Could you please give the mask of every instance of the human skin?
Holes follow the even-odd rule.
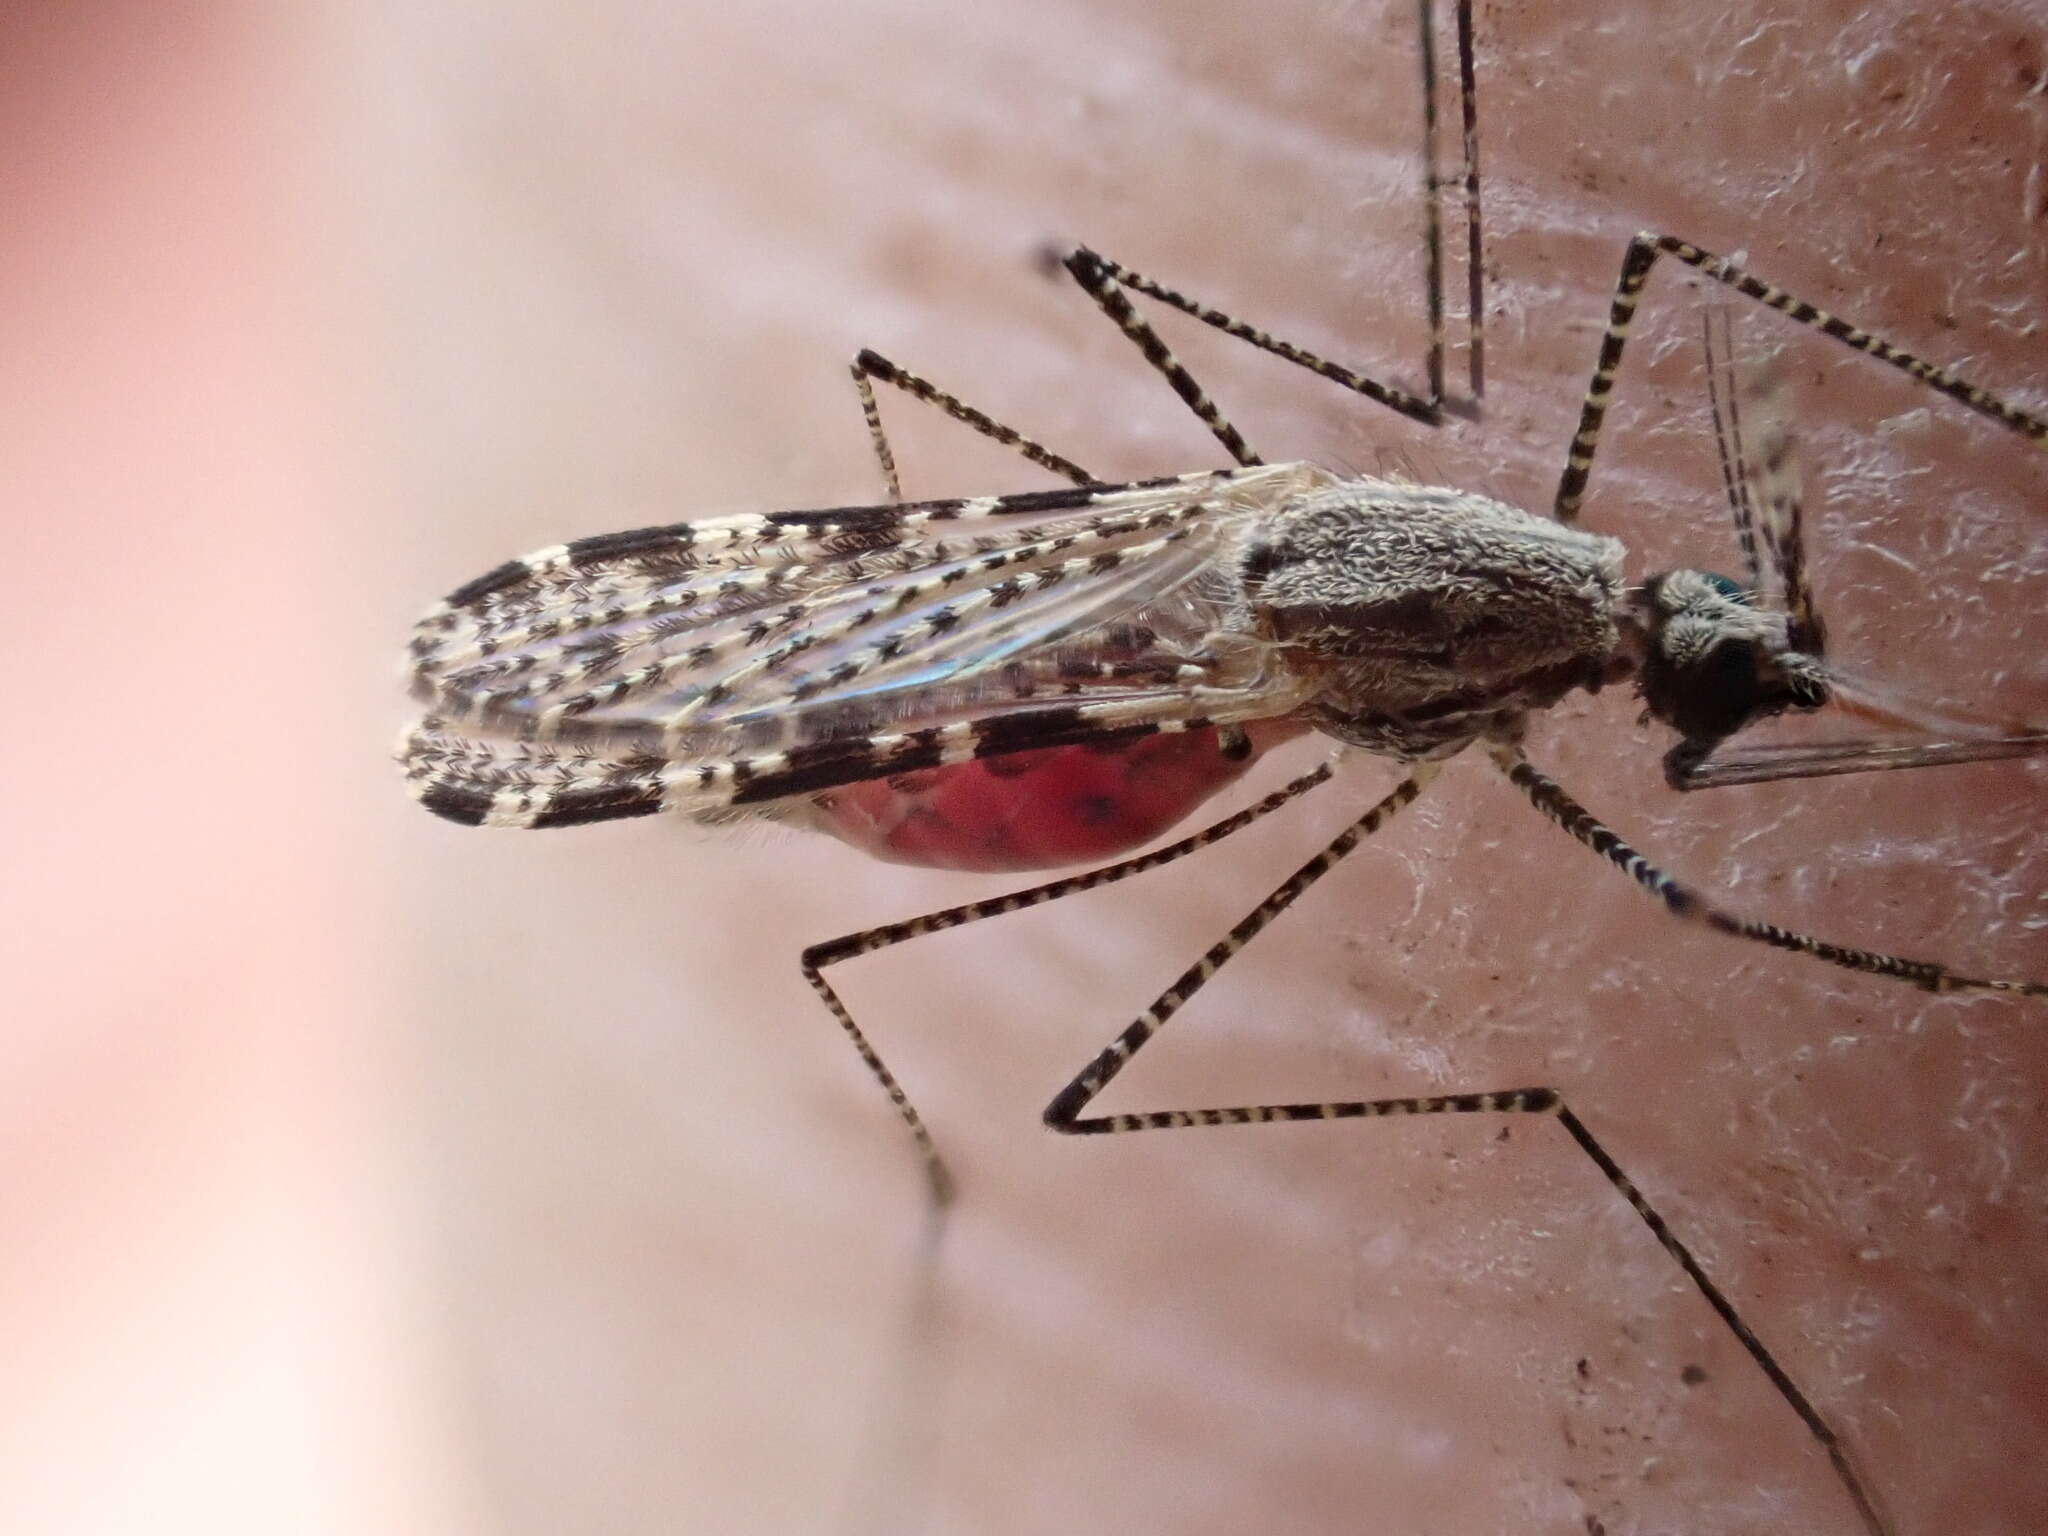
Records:
[[[883,866],[822,838],[628,824],[541,836],[459,832],[408,807],[366,723],[361,773],[340,774],[307,815],[351,872],[351,923],[293,904],[260,915],[312,947],[323,1012],[356,998],[365,1035],[409,1041],[411,1082],[355,1086],[400,1154],[394,1203],[434,1297],[427,1340],[378,1380],[452,1435],[419,1434],[493,1531],[1848,1531],[1859,1525],[1816,1444],[1625,1205],[1554,1125],[1479,1118],[1060,1140],[1037,1125],[1044,1102],[1187,962],[1396,775],[1368,760],[1299,811],[1168,873],[863,960],[834,977],[934,1126],[961,1193],[934,1257],[907,1137],[794,968],[803,944],[1017,884]],[[434,596],[523,548],[702,512],[858,502],[879,494],[843,360],[872,345],[1109,477],[1220,464],[1221,452],[1074,288],[1041,272],[1047,242],[1080,239],[1296,341],[1411,384],[1421,349],[1412,16],[1406,6],[671,7],[626,3],[593,18],[540,7],[345,7],[326,20],[316,106],[331,137],[293,165],[321,201],[328,358],[345,367],[346,512],[324,500],[296,578],[332,618],[328,677],[389,677],[406,622]],[[1903,1532],[2026,1530],[2047,1494],[2037,1320],[2048,1300],[2037,1006],[1926,995],[1679,927],[1475,762],[1455,762],[1422,800],[1243,953],[1111,1090],[1110,1110],[1555,1085],[1630,1172],[1850,1445]],[[1546,508],[1628,234],[1672,230],[2036,408],[2044,269],[2040,28],[2018,8],[1742,5],[1481,15],[1490,375],[1483,419],[1430,432],[1189,324],[1169,336],[1265,455],[1412,473]],[[1538,721],[1530,753],[1639,846],[1744,913],[1993,975],[2046,975],[2039,767],[2015,763],[1673,796],[1624,689]],[[2048,457],[1846,350],[1738,310],[1750,346],[1791,345],[1818,589],[1842,661],[1974,707],[2044,716],[2038,524]],[[1697,292],[1660,269],[1623,377],[1584,522],[1629,541],[1638,573],[1679,561],[1734,566],[1704,419]],[[1038,488],[1043,475],[901,399],[883,399],[911,495]],[[264,741],[288,740],[326,698],[280,660]],[[163,900],[188,955],[240,952],[205,910]],[[219,1016],[274,1038],[285,979]],[[1220,811],[1315,758],[1306,742],[1275,755]],[[228,834],[163,857],[237,868]],[[257,1159],[222,1137],[219,1177]]]
[[[0,746],[0,926],[9,982],[0,1021],[0,1198],[8,1227],[0,1275],[0,1528],[47,1533],[308,1533],[464,1529],[463,1462],[444,1435],[435,1344],[395,1129],[413,1070],[392,1003],[390,868],[371,831],[390,781],[371,744],[386,735],[388,621],[363,611],[380,543],[365,523],[326,325],[337,317],[314,8],[87,3],[0,13],[0,204],[0,461],[6,464],[8,663],[24,686]]]

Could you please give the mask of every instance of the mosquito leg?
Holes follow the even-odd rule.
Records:
[[[1432,0],[1417,0],[1419,53],[1422,81],[1425,300],[1429,331],[1425,367],[1429,400],[1440,402],[1444,396],[1444,322],[1442,209],[1436,153],[1438,130],[1436,42]]]
[[[1667,1253],[1673,1258],[1825,1451],[1870,1536],[1890,1536],[1893,1527],[1839,1435],[1792,1379],[1639,1189],[1554,1090],[1522,1090],[1523,1109],[1535,1109],[1529,1099],[1548,1092],[1552,1110],[1570,1136],[1645,1223]],[[1496,1094],[1495,1099],[1513,1096]]]
[[[1532,1114],[1555,1117],[1681,1268],[1825,1450],[1872,1536],[1885,1536],[1890,1529],[1838,1435],[1780,1365],[1689,1250],[1552,1087],[1414,1097],[1167,1110],[1084,1116],[1085,1109],[1167,1022],[1232,957],[1350,851],[1413,800],[1436,771],[1436,764],[1425,764],[1287,880],[1185,972],[1057,1094],[1043,1114],[1049,1128],[1066,1135],[1110,1134],[1196,1127],[1462,1113]]]
[[[1135,290],[1425,424],[1437,425],[1448,403],[1444,386],[1445,327],[1442,190],[1454,180],[1440,177],[1436,165],[1437,77],[1432,0],[1418,0],[1423,84],[1423,174],[1425,213],[1425,287],[1430,336],[1426,358],[1428,393],[1423,397],[1379,382],[1253,327],[1084,247],[1065,255],[1064,266],[1135,344],[1241,466],[1264,461],[1134,307],[1123,289]],[[892,384],[1047,469],[1083,485],[1096,479],[1078,465],[870,350],[862,349],[850,367],[889,500],[902,500],[900,478],[870,380]],[[1457,0],[1453,8],[1458,58],[1462,164],[1454,183],[1462,188],[1467,232],[1467,327],[1471,392],[1475,401],[1483,391],[1483,278],[1474,35],[1471,0]]]
[[[882,425],[871,379],[899,388],[994,441],[1017,450],[1023,457],[1081,486],[1096,483],[1096,478],[1077,464],[876,353],[864,347],[849,366],[890,502],[903,499],[894,455]]]
[[[1276,337],[1087,248],[1077,248],[1063,259],[1069,272],[1241,466],[1261,463],[1260,456],[1132,304],[1127,290],[1139,293],[1425,424],[1438,425],[1448,404],[1444,386],[1445,323],[1442,199],[1448,180],[1439,175],[1436,162],[1437,76],[1432,0],[1418,0],[1423,90],[1423,157],[1425,294],[1430,336],[1425,361],[1427,393],[1421,396],[1380,382]],[[1454,7],[1461,103],[1462,165],[1456,183],[1463,187],[1468,237],[1468,332],[1472,394],[1476,400],[1483,388],[1483,293],[1475,64],[1471,0],[1458,0]]]
[[[1454,12],[1458,43],[1464,190],[1467,231],[1467,321],[1470,393],[1475,401],[1484,395],[1484,270],[1483,266],[1476,77],[1471,0],[1459,0]]]
[[[1269,337],[1135,275],[1082,246],[1065,256],[1064,265],[1077,282],[1128,337],[1240,466],[1252,466],[1265,462],[1135,308],[1119,284],[1120,280],[1269,350],[1279,350]]]
[[[1555,503],[1555,513],[1561,522],[1575,523],[1584,495],[1597,443],[1628,332],[1650,271],[1658,257],[1668,255],[1761,304],[1883,361],[2035,442],[2048,444],[2048,421],[2013,406],[1955,375],[1754,277],[1722,257],[1675,238],[1646,232],[1634,236],[1626,250],[1606,329],[1582,407],[1580,423],[1570,444]]]
[[[1528,762],[1517,748],[1497,745],[1490,750],[1496,764],[1545,816],[1657,897],[1674,916],[1728,934],[1812,957],[1844,968],[1906,981],[1935,992],[1978,990],[2048,998],[2048,984],[2002,979],[1979,979],[1960,975],[1937,963],[1836,945],[1766,923],[1729,914],[1659,870]]]
[[[1289,906],[1363,841],[1416,799],[1438,770],[1438,763],[1419,763],[1399,785],[1280,885],[1116,1037],[1048,1106],[1044,1118],[1054,1129],[1069,1133],[1150,1128],[1148,1117],[1115,1117],[1115,1122],[1079,1121],[1078,1114],[1201,986]],[[1277,1118],[1313,1118],[1305,1114],[1283,1114]]]
[[[952,1180],[919,1113],[822,972],[828,967],[922,935],[1019,910],[1117,882],[1156,869],[1216,843],[1245,828],[1326,781],[1333,770],[1328,761],[1251,806],[1167,847],[1077,875],[1064,877],[1022,891],[967,904],[838,938],[806,948],[800,961],[803,975],[835,1018],[908,1127],[925,1167],[934,1204],[943,1205],[951,1198]]]
[[[1112,319],[1238,463],[1249,467],[1264,461],[1132,304],[1125,289],[1138,291],[1242,340],[1426,424],[1435,425],[1441,420],[1442,396],[1420,397],[1378,382],[1235,319],[1082,246],[1065,257],[1066,268],[1103,311]],[[1440,316],[1440,297],[1431,311]]]
[[[1661,1215],[1567,1105],[1558,1089],[1548,1087],[1355,1101],[1315,1102],[1160,1111],[1077,1118],[1092,1096],[1078,1079],[1046,1112],[1047,1124],[1063,1134],[1101,1134],[1211,1126],[1468,1113],[1528,1114],[1555,1117],[1616,1191],[1625,1199],[1823,1448],[1871,1536],[1888,1536],[1892,1528],[1840,1436],[1780,1364]],[[1116,1056],[1114,1046],[1089,1069],[1111,1076],[1128,1056]],[[1189,972],[1179,985],[1188,986],[1197,973]]]
[[[1422,75],[1426,293],[1430,330],[1426,365],[1430,400],[1445,402],[1442,189],[1447,183],[1437,173],[1437,76],[1433,0],[1417,0]],[[1476,70],[1470,0],[1459,0],[1454,9],[1460,101],[1462,167],[1457,182],[1463,189],[1467,232],[1467,328],[1469,387],[1474,402],[1483,395],[1483,277],[1479,185]]]

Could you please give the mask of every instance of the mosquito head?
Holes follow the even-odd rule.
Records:
[[[1672,755],[1694,762],[1719,742],[1758,719],[1792,709],[1816,709],[1826,702],[1828,690],[1820,660],[1790,646],[1786,614],[1754,605],[1750,591],[1718,573],[1681,569],[1651,577],[1636,596],[1635,617],[1640,627],[1639,686],[1649,714],[1677,731],[1683,739]]]

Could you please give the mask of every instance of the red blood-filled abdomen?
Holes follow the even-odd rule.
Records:
[[[1104,747],[1077,745],[1026,751],[844,786],[816,796],[803,822],[886,861],[977,872],[1026,871],[1105,861],[1140,847],[1175,826],[1210,796],[1242,775],[1263,750],[1303,729],[1289,724],[1262,722],[1248,729],[1254,750],[1235,760],[1225,757],[1214,730],[1155,735]]]

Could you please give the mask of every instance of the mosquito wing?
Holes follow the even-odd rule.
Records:
[[[671,810],[700,814],[799,796],[853,781],[1015,751],[1271,717],[1295,707],[1301,690],[1233,617],[1237,588],[1229,557],[1250,528],[1287,498],[1330,480],[1322,470],[1285,465],[1017,496],[723,518],[580,540],[513,561],[460,589],[421,620],[412,647],[414,690],[430,711],[399,744],[409,783],[430,810],[468,824],[552,826]]]

